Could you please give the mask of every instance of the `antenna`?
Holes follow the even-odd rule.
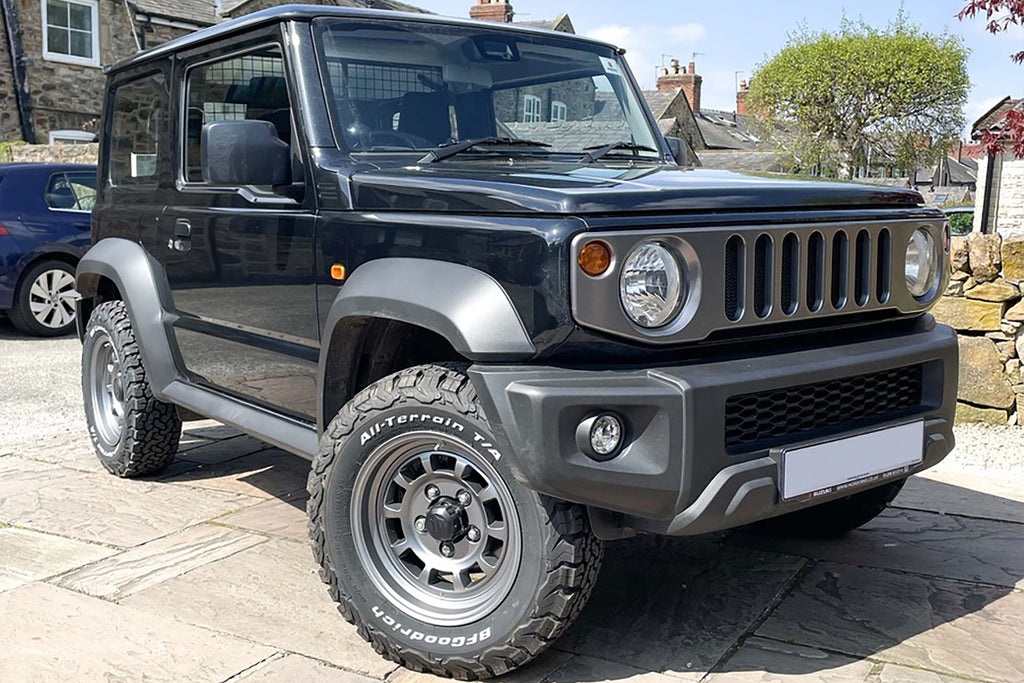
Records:
[[[700,56],[705,56],[705,53],[701,52],[693,52],[692,55],[692,61],[694,61],[695,62],[697,57]]]
[[[734,73],[734,91],[739,93],[738,86],[739,80],[739,76],[746,72],[737,69]]]

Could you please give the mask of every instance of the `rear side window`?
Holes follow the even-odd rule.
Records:
[[[167,110],[168,97],[163,74],[155,73],[117,87],[113,95],[110,153],[110,180],[115,185],[154,182],[164,143],[161,139],[161,130]]]
[[[95,206],[96,198],[96,174],[89,172],[68,172],[53,174],[49,180],[44,195],[45,204],[52,210],[91,212]]]
[[[261,120],[274,124],[279,139],[291,144],[291,112],[281,50],[273,45],[248,53],[220,61],[203,64],[189,70],[187,78],[187,107],[184,175],[188,182],[203,182],[200,151],[202,127],[205,123],[227,120]]]

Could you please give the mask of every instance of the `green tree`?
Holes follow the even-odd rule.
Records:
[[[848,176],[854,167],[891,164],[909,173],[943,151],[944,142],[955,138],[964,125],[963,109],[969,85],[966,65],[969,52],[958,36],[930,34],[909,23],[901,12],[889,26],[879,29],[862,22],[844,19],[837,31],[814,33],[805,27],[790,35],[785,47],[757,67],[748,93],[749,110],[761,119],[760,129],[793,157],[794,167],[806,171],[815,166],[827,175]]]

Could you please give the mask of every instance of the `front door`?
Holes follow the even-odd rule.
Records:
[[[318,334],[314,281],[314,241],[315,219],[311,193],[305,191],[301,143],[294,130],[284,54],[276,41],[234,51],[225,57],[198,56],[184,67],[181,85],[184,105],[177,187],[160,220],[166,269],[176,311],[180,314],[175,333],[186,367],[195,380],[312,421],[316,411],[315,374],[318,351]],[[226,119],[254,119],[272,122],[280,138],[293,146],[292,186],[286,187],[224,187],[203,182],[200,143],[203,124]]]

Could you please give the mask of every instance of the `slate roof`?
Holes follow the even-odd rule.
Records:
[[[748,130],[748,117],[734,114],[736,113],[716,110],[702,110],[694,115],[708,149],[751,151],[759,149],[764,146],[763,142]]]
[[[518,25],[538,28],[542,28],[570,33],[576,33],[568,13],[564,13],[551,20],[538,20],[518,21],[512,22]]]
[[[779,153],[771,151],[732,151],[707,149],[699,152],[699,156],[704,168],[745,172],[785,172],[789,170],[782,165],[782,157]]]
[[[979,139],[983,132],[999,128],[1008,111],[1015,109],[1024,111],[1024,98],[1016,100],[1007,96],[977,120],[972,127],[972,139]]]
[[[216,7],[213,0],[130,0],[140,13],[152,16],[179,20],[203,26],[213,25],[221,21],[216,12]]]
[[[321,4],[343,7],[385,10],[430,14],[427,10],[396,0],[332,0]],[[226,17],[236,16],[239,9],[253,0],[225,0],[222,4],[221,14]]]

